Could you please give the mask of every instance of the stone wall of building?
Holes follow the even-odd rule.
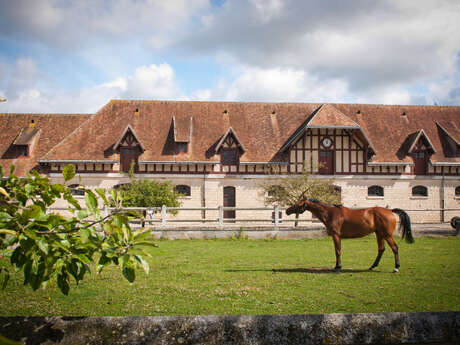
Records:
[[[385,176],[375,177],[351,175],[334,178],[334,184],[342,188],[342,202],[345,207],[360,208],[377,206],[392,208],[400,208],[406,210],[414,223],[436,223],[441,221],[448,222],[454,216],[460,216],[460,197],[455,195],[455,188],[460,186],[460,177],[448,177],[444,179],[436,177],[424,178],[416,178],[412,176]],[[236,193],[236,208],[256,208],[271,207],[265,205],[263,192],[260,185],[273,177],[262,175],[235,175],[211,174],[209,175],[160,175],[140,176],[140,178],[152,178],[166,181],[170,180],[177,185],[188,185],[191,189],[191,196],[182,198],[182,208],[210,207],[215,208],[223,205],[223,191],[225,186],[234,186]],[[69,184],[81,184],[90,188],[104,188],[109,189],[118,184],[129,182],[129,177],[119,174],[101,174],[95,175],[83,174],[74,178]],[[273,210],[236,210],[236,219],[271,219]],[[199,220],[203,218],[205,212],[198,210],[181,210],[177,216],[168,215],[169,219],[184,220]],[[368,188],[374,185],[382,187],[384,192],[384,196],[368,196]],[[427,188],[427,196],[412,196],[412,189],[416,186],[423,186]],[[218,219],[218,210],[207,210],[205,213],[206,219]],[[62,178],[58,175],[53,175],[51,181],[63,183]],[[305,220],[311,220],[310,212],[305,212],[300,219]],[[283,212],[282,220],[293,220],[294,216],[287,217]],[[443,205],[447,209],[456,209],[442,213],[440,210]],[[59,206],[66,207],[62,201]],[[256,221],[248,224],[257,224]],[[155,216],[158,220],[160,215]],[[442,193],[444,197],[442,203]]]

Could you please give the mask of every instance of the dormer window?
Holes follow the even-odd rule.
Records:
[[[29,157],[32,153],[40,135],[40,129],[34,128],[34,124],[32,122],[29,127],[23,128],[19,133],[8,149],[3,155],[2,158],[7,159],[24,158]]]
[[[142,154],[145,149],[141,142],[138,138],[132,127],[128,125],[120,137],[118,141],[114,145],[114,151],[119,152],[120,156],[120,165],[121,171],[125,172],[129,172],[133,163],[134,165],[134,171],[137,172],[138,164],[138,157]]]
[[[177,154],[182,153],[187,153],[188,149],[188,143],[186,142],[176,142],[176,150]]]
[[[234,148],[223,148],[221,151],[221,164],[226,165],[237,165],[239,161],[238,149]]]
[[[28,157],[29,155],[29,149],[28,145],[15,145],[16,151],[18,157]]]
[[[216,146],[216,153],[220,154],[221,158],[221,164],[226,165],[239,165],[239,158],[245,151],[245,149],[232,127],[230,127],[227,131],[222,137]]]

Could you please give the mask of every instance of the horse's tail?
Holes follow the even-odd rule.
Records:
[[[400,232],[402,228],[402,238],[407,240],[405,241],[409,243],[414,243],[414,239],[412,234],[411,223],[409,215],[403,210],[402,209],[394,208],[396,209],[392,209],[392,212],[398,215],[400,220],[400,228],[399,226]]]

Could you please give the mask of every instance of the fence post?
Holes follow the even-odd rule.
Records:
[[[166,226],[166,221],[167,223],[166,216],[167,216],[166,209],[166,205],[162,205],[161,212],[161,222],[163,227]]]
[[[219,227],[223,227],[223,216],[224,218],[223,206],[218,206],[218,221]]]
[[[279,207],[280,206],[276,205],[274,207],[274,218],[275,230],[278,230],[279,224]]]

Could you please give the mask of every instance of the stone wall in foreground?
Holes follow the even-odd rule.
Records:
[[[92,344],[96,345],[149,344],[206,344],[210,345],[225,344],[353,344],[426,344],[431,343],[451,345],[460,343],[460,312],[443,312],[433,313],[422,313],[345,314],[279,315],[227,316],[151,317],[0,317],[0,334],[12,339],[21,340],[26,344],[51,344],[74,345]]]

